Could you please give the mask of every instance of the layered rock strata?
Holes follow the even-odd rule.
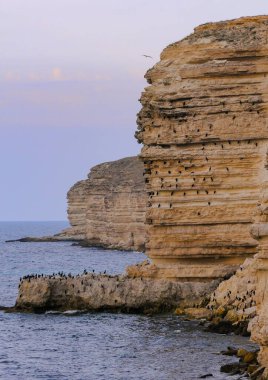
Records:
[[[145,165],[146,179],[150,200],[146,214],[148,229],[148,242],[146,250],[153,261],[151,272],[156,276],[190,279],[197,278],[209,279],[228,274],[247,258],[257,255],[246,269],[221,285],[214,294],[209,307],[223,309],[229,319],[251,319],[257,310],[257,315],[250,324],[253,339],[261,345],[259,357],[261,364],[268,368],[268,325],[267,321],[268,303],[267,289],[268,277],[268,236],[267,201],[268,177],[267,168],[268,126],[267,122],[268,16],[260,16],[203,25],[195,29],[193,34],[181,41],[168,46],[161,55],[161,61],[145,74],[149,84],[141,98],[143,107],[138,117],[137,139],[144,144],[141,155]],[[268,379],[268,370],[263,376]]]
[[[268,67],[267,54],[268,16],[243,18],[230,21],[201,25],[188,37],[167,47],[162,53],[160,62],[147,72],[146,77],[149,84],[141,96],[142,108],[138,116],[137,140],[144,144],[141,153],[145,169],[146,188],[150,198],[146,212],[146,222],[148,226],[148,241],[145,251],[154,263],[154,276],[187,280],[201,279],[205,281],[223,277],[235,271],[244,260],[253,256],[257,251],[258,243],[250,232],[254,214],[259,198],[265,169],[268,138],[267,109],[267,77]]]
[[[61,232],[59,236],[66,237],[70,236],[75,237],[75,240],[85,240],[86,232],[86,223],[87,225],[86,215],[88,207],[88,196],[89,190],[90,172],[88,175],[88,179],[79,181],[73,185],[70,189],[67,194],[68,207],[67,212],[69,222],[71,227]],[[91,169],[94,170],[94,168]]]
[[[145,219],[146,197],[142,164],[137,157],[129,157],[117,161],[100,164],[92,168],[86,181],[80,182],[72,187],[68,194],[68,213],[70,222],[73,228],[83,229],[85,237],[85,242],[90,245],[105,246],[103,247],[130,250],[144,250],[145,239],[146,235],[145,228]]]
[[[27,276],[19,283],[19,292],[16,303],[15,310],[20,311],[43,312],[50,310],[64,311],[68,310],[99,311],[105,310],[110,311],[133,312],[157,312],[166,310],[170,310],[180,304],[190,304],[194,301],[199,300],[208,292],[212,290],[215,284],[191,283],[182,283],[165,280],[156,280],[130,277],[125,275],[115,276],[100,274],[87,273],[78,276],[64,275],[63,274],[43,277],[39,276]]]
[[[146,196],[143,175],[143,171],[142,164],[137,157],[129,157],[120,160],[104,163],[93,167],[88,175],[88,179],[76,183],[69,191],[67,195],[68,201],[68,216],[71,228],[61,233],[61,236],[75,236],[77,240],[82,240],[84,245],[100,246],[113,249],[137,250],[141,251],[144,250],[145,238],[145,218]]]

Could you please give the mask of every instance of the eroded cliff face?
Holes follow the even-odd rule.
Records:
[[[79,240],[84,240],[86,235],[86,216],[88,204],[89,180],[82,180],[73,185],[67,193],[68,205],[67,213],[71,228],[66,230],[67,233],[74,236]]]
[[[146,235],[145,218],[146,197],[143,173],[143,166],[140,160],[136,157],[129,157],[117,161],[104,163],[96,166],[91,169],[87,180],[80,181],[73,186],[68,193],[68,216],[72,228],[66,231],[68,235],[76,236],[76,238],[82,240],[88,245],[93,245],[102,246],[108,248],[139,250],[144,250],[145,239]]]
[[[237,269],[238,265],[256,253],[258,242],[249,234],[259,196],[262,180],[265,170],[268,132],[267,115],[267,78],[268,16],[243,18],[231,21],[207,24],[196,28],[193,34],[169,46],[162,52],[160,62],[147,72],[146,77],[150,85],[143,93],[141,98],[142,108],[138,116],[138,129],[136,136],[144,145],[141,154],[145,168],[147,190],[151,198],[146,212],[146,221],[148,225],[148,240],[146,252],[158,269],[157,276],[188,279],[201,278],[205,280],[224,276]]]
[[[201,278],[205,280],[229,274],[247,259],[257,254],[251,265],[255,266],[248,270],[254,282],[249,283],[238,274],[229,283],[225,283],[215,294],[215,303],[225,303],[233,309],[240,308],[237,284],[241,284],[243,296],[251,302],[244,305],[245,309],[257,306],[257,316],[252,324],[252,337],[262,345],[260,357],[261,362],[268,368],[268,326],[267,322],[268,300],[267,292],[268,274],[268,222],[267,202],[268,186],[267,157],[268,139],[267,106],[268,84],[268,16],[259,16],[203,25],[195,29],[193,34],[167,47],[161,55],[161,61],[145,74],[150,86],[146,88],[141,98],[142,108],[138,116],[138,129],[136,136],[144,145],[141,154],[145,166],[147,189],[151,198],[145,215],[148,226],[148,242],[146,251],[153,261],[154,276],[182,278]],[[233,286],[233,295],[226,289]],[[254,297],[250,298],[247,293],[253,291]],[[224,293],[225,300],[219,299]]]

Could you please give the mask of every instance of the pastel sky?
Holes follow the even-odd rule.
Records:
[[[1,175],[0,198],[0,220],[66,220],[66,192],[73,183],[86,177],[90,167],[98,163],[137,154],[140,149],[133,136],[136,128],[136,114],[140,107],[138,99],[146,83],[143,77],[147,69],[158,61],[162,49],[168,44],[178,40],[191,33],[194,27],[202,23],[249,15],[268,14],[268,0],[80,0],[0,0],[0,161]],[[143,54],[151,55],[154,59],[146,59]]]

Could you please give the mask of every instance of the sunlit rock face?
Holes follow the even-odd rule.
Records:
[[[89,191],[88,186],[88,180],[83,180],[74,184],[68,192],[67,196],[68,202],[68,208],[67,212],[69,221],[72,227],[64,231],[67,235],[74,236],[78,240],[84,240],[86,235],[86,219],[88,192]]]
[[[68,193],[68,215],[70,223],[72,227],[67,233],[79,239],[83,240],[85,244],[112,248],[132,250],[144,250],[145,238],[145,218],[146,196],[143,174],[143,166],[141,161],[136,157],[129,157],[117,161],[109,162],[98,165],[92,168],[86,180],[80,181],[73,186]]]
[[[268,71],[267,45],[268,41],[268,17],[262,16],[202,25],[196,28],[193,34],[178,42],[171,44],[162,52],[160,61],[145,74],[149,85],[141,96],[142,108],[138,116],[137,138],[144,146],[141,153],[145,169],[146,187],[150,197],[146,213],[146,222],[148,226],[148,241],[145,251],[155,264],[153,273],[155,277],[190,279],[201,278],[205,281],[223,276],[237,269],[238,265],[257,252],[257,241],[249,234],[259,197],[261,183],[265,172],[268,131],[267,115]]]
[[[268,304],[268,166],[267,156],[268,140],[267,106],[268,84],[268,16],[259,16],[203,25],[195,29],[194,33],[181,41],[170,45],[162,52],[160,62],[147,72],[146,77],[150,85],[141,96],[142,108],[138,116],[138,130],[135,137],[144,145],[141,154],[145,168],[147,190],[151,198],[146,213],[146,221],[148,225],[148,241],[146,252],[153,261],[151,273],[154,277],[170,277],[188,279],[202,278],[206,280],[228,274],[247,258],[257,255],[248,269],[253,279],[246,281],[239,275],[226,284],[235,288],[239,282],[244,281],[247,295],[249,285],[256,284],[256,295],[251,303],[257,306],[257,316],[251,324],[252,338],[261,345],[260,362],[268,368],[268,324],[267,320]]]

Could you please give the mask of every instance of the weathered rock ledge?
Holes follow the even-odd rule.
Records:
[[[44,312],[50,310],[64,311],[68,310],[101,311],[105,310],[109,311],[132,312],[158,312],[171,310],[176,308],[178,304],[187,305],[197,302],[210,292],[217,286],[216,282],[208,284],[201,283],[179,282],[164,280],[156,280],[145,278],[136,278],[125,275],[112,276],[105,274],[100,274],[88,273],[86,272],[81,275],[76,276],[60,274],[49,276],[34,275],[23,278],[19,285],[19,292],[14,310],[18,311],[39,312]]]

